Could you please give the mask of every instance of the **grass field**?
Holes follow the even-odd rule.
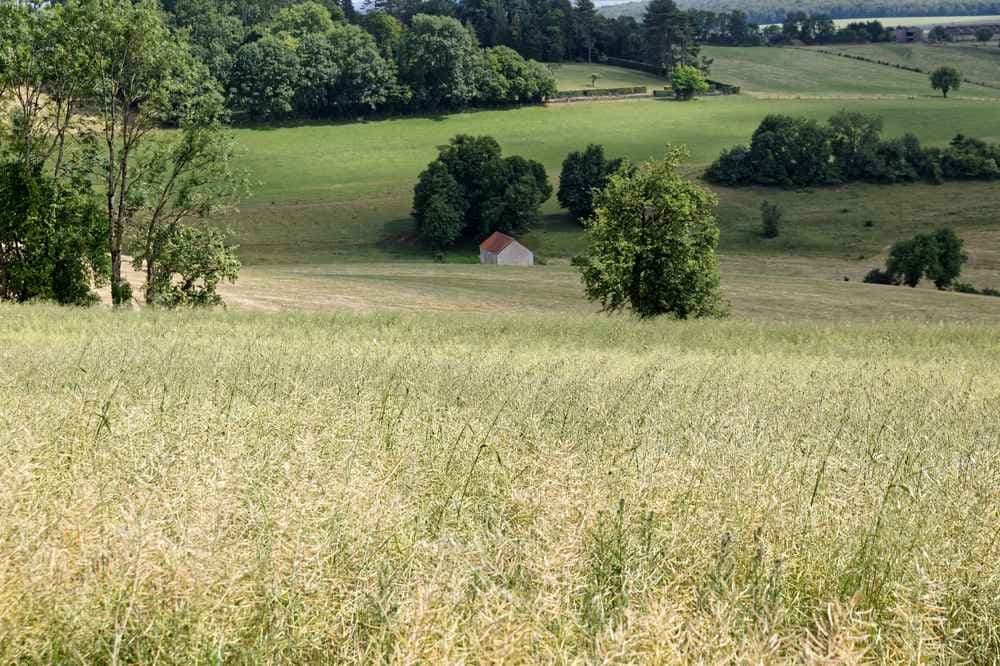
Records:
[[[588,316],[274,315],[138,312],[0,306],[0,662],[164,663],[523,662],[576,663],[993,663],[999,653],[1000,473],[1000,356],[995,326],[636,321]]]
[[[827,47],[838,51],[894,64],[920,68],[927,71],[946,65],[956,67],[968,79],[1000,86],[1000,51],[995,40],[986,45],[974,43],[960,43],[933,45],[927,44],[876,44]],[[964,86],[959,92],[963,94],[967,91]]]
[[[611,88],[645,86],[651,91],[665,86],[666,82],[663,78],[654,76],[644,72],[598,64],[574,63],[564,63],[551,66],[559,90],[569,90],[588,89],[592,87],[592,74],[598,74],[597,88]]]
[[[902,26],[908,27],[912,26],[931,27],[938,25],[971,25],[985,23],[1000,23],[1000,15],[965,15],[963,16],[934,16],[912,17],[887,17],[855,19],[837,19],[833,21],[837,27],[846,27],[849,23],[877,20],[889,27]]]
[[[741,86],[743,92],[752,96],[773,98],[796,97],[823,98],[888,98],[895,97],[929,98],[937,94],[930,87],[927,75],[883,66],[878,64],[844,59],[808,49],[748,47],[744,48],[722,47],[708,47],[703,50],[705,54],[716,59],[712,71],[713,78]],[[1000,90],[967,84],[957,94],[963,97],[982,99],[1000,99]],[[893,45],[879,45],[873,48],[891,47]]]

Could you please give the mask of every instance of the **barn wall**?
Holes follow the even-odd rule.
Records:
[[[496,263],[507,265],[533,265],[533,253],[522,245],[516,242],[513,242],[498,254]]]
[[[497,254],[492,252],[486,251],[481,250],[480,255],[480,260],[481,264],[497,264]]]

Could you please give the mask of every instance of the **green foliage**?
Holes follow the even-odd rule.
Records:
[[[335,17],[328,8],[312,0],[307,0],[280,9],[272,20],[269,29],[276,35],[289,37],[298,42],[308,35],[320,35],[332,30],[336,21],[343,21],[344,17],[342,11],[339,7],[335,7]]]
[[[224,83],[228,78],[234,62],[234,55],[242,43],[246,35],[246,29],[239,17],[227,12],[226,7],[215,0],[175,0],[169,15],[171,25],[176,28],[187,31],[193,55],[206,65],[215,79]]]
[[[221,281],[235,282],[241,265],[235,255],[235,248],[226,246],[222,232],[210,226],[193,227],[184,225],[173,225],[163,230],[156,271],[147,286],[147,300],[152,304],[166,307],[191,306],[212,306],[221,304],[222,300],[216,290]]]
[[[612,176],[597,200],[595,214],[587,230],[588,247],[586,255],[574,261],[580,270],[588,299],[600,302],[605,311],[628,309],[642,319],[670,313],[680,319],[720,315],[723,311],[716,251],[719,238],[719,229],[713,212],[718,200],[710,191],[681,177],[676,171],[687,154],[683,149],[669,148],[663,161],[643,163],[634,171],[622,170]]]
[[[463,227],[466,204],[462,190],[444,162],[439,159],[433,162],[422,172],[414,189],[413,215],[416,221],[418,234],[432,249],[441,250],[453,244],[459,237]]]
[[[233,109],[256,119],[266,119],[284,116],[292,112],[293,102],[302,72],[298,56],[290,44],[274,36],[266,35],[262,39],[244,44],[236,53],[228,82],[229,102]]]
[[[933,155],[939,160],[941,171],[944,177],[949,179],[966,180],[974,179],[981,180],[990,180],[1000,178],[1000,145],[987,143],[981,140],[959,134],[950,141],[948,148]]]
[[[968,258],[963,249],[963,242],[951,229],[943,228],[929,234],[919,234],[910,240],[897,242],[890,249],[885,273],[892,277],[892,282],[904,284],[915,288],[924,277],[933,281],[936,287],[941,290],[948,288],[961,273],[961,268]]]
[[[993,29],[985,26],[976,29],[975,34],[977,41],[984,43],[990,41],[993,37]]]
[[[414,190],[413,215],[417,222],[418,235],[428,245],[439,252],[462,237],[484,238],[494,231],[514,232],[536,223],[540,217],[540,206],[552,195],[544,167],[539,163],[516,156],[502,158],[499,144],[491,137],[458,135],[440,151],[439,157],[423,171]]]
[[[958,90],[962,82],[962,74],[956,68],[948,66],[942,66],[933,71],[930,75],[931,86],[935,90],[940,90],[945,98],[951,90]]]
[[[383,57],[395,60],[403,32],[403,27],[399,20],[387,12],[381,11],[374,11],[363,15],[362,25],[373,37]]]
[[[756,131],[750,149],[738,146],[724,152],[705,172],[706,180],[725,185],[744,185],[752,183],[767,185],[797,186],[820,185],[843,181],[851,182],[861,180],[879,183],[913,182],[920,179],[937,184],[947,179],[962,180],[991,180],[1000,178],[1000,146],[958,134],[944,150],[922,148],[919,139],[909,133],[898,139],[880,140],[882,118],[873,115],[843,110],[831,117],[828,128],[820,127],[815,121],[784,116],[768,116]]]
[[[841,110],[829,119],[831,149],[839,171],[840,177],[848,181],[866,179],[872,171],[872,165],[877,159],[877,155],[883,123],[881,117],[866,113]]]
[[[768,239],[778,237],[780,233],[780,228],[783,216],[783,209],[778,205],[765,200],[761,202],[760,210],[761,220],[761,236]]]
[[[621,166],[621,160],[609,160],[605,158],[603,146],[591,143],[583,152],[575,151],[566,156],[562,164],[557,198],[561,206],[567,209],[575,220],[582,223],[593,214],[595,197],[605,186],[609,177]]]
[[[750,149],[744,145],[738,145],[728,149],[724,149],[719,156],[707,169],[705,173],[705,179],[711,182],[729,186],[746,185],[753,181],[754,176],[753,167],[750,160]]]
[[[679,65],[672,70],[671,79],[671,87],[677,99],[682,100],[690,100],[697,94],[703,93],[709,91],[709,85],[702,72],[696,67],[688,65]]]
[[[952,41],[952,37],[943,26],[937,25],[932,28],[928,33],[928,40],[932,42],[948,42]]]
[[[679,65],[696,65],[699,51],[695,30],[695,25],[692,16],[680,11],[673,0],[649,0],[642,18],[642,22],[647,62],[662,66],[664,72],[671,72]]]
[[[404,34],[400,45],[399,66],[400,81],[412,89],[415,103],[425,108],[447,107],[458,108],[465,106],[476,96],[477,71],[482,57],[474,34],[454,18],[421,14],[415,17],[409,29]]]
[[[58,181],[42,174],[40,165],[30,166],[10,162],[0,164],[0,300],[26,301],[35,299],[52,300],[62,304],[86,305],[96,300],[90,289],[92,282],[98,283],[107,278],[110,268],[106,246],[107,232],[107,219],[101,212],[89,183],[82,179],[64,182]]]
[[[478,101],[485,104],[496,105],[537,103],[556,93],[555,81],[548,69],[539,63],[526,60],[515,51],[504,45],[485,49],[483,66],[480,70],[480,80],[477,93]]]

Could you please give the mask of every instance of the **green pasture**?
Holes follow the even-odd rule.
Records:
[[[599,77],[596,83],[597,88],[612,88],[646,86],[650,90],[661,88],[667,83],[664,79],[644,72],[594,63],[563,63],[550,65],[559,90],[575,90],[592,88],[592,74],[597,74]]]
[[[929,71],[941,66],[951,66],[957,68],[968,79],[1000,86],[1000,50],[995,39],[985,44],[969,42],[942,44],[901,44],[891,43],[826,47],[848,54],[860,56],[889,63],[918,68]],[[979,92],[983,88],[969,84],[965,84],[954,94],[965,95],[972,91]],[[1000,96],[1000,90],[994,90],[995,95]]]
[[[927,75],[822,53],[812,49],[793,48],[735,47],[707,47],[702,50],[705,55],[715,58],[712,68],[712,77],[721,81],[741,86],[743,94],[771,98],[820,98],[825,99],[890,98],[922,99],[941,95],[931,89]],[[981,99],[1000,99],[1000,90],[966,84],[955,96]],[[875,49],[892,45],[879,45]]]

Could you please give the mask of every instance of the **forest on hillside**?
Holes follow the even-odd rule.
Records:
[[[826,14],[835,19],[850,18],[928,16],[955,16],[1000,14],[1000,3],[996,0],[967,0],[956,2],[937,0],[910,0],[870,2],[844,2],[836,0],[797,0],[792,7],[786,0],[679,0],[678,5],[683,9],[693,9],[722,12],[738,9],[746,13],[750,21],[758,24],[780,23],[789,10]],[[627,17],[641,17],[648,2],[637,1],[605,6],[599,12],[608,18]]]

